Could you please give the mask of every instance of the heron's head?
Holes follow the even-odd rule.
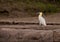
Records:
[[[42,16],[43,13],[41,12],[39,12],[39,16]]]

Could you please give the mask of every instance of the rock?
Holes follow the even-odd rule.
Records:
[[[8,40],[9,36],[9,35],[8,31],[6,31],[0,30],[0,42]]]
[[[54,42],[60,42],[60,29],[56,29],[55,31],[54,29]]]
[[[33,30],[33,29],[9,29],[9,28],[3,28],[1,30],[2,31],[2,34],[0,33],[5,41],[4,42],[6,41],[6,42],[18,42],[19,41],[19,42],[53,42],[53,31],[50,30]],[[3,33],[3,31],[5,32]],[[1,40],[2,38],[0,38]],[[3,35],[4,34],[4,35]],[[2,40],[1,41],[2,41]]]

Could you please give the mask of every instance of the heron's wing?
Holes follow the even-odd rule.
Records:
[[[40,24],[45,25],[46,25],[46,22],[44,18],[42,17],[40,17],[39,20]]]

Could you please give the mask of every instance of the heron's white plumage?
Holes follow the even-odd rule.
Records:
[[[41,11],[38,17],[39,19],[39,24],[45,26],[46,26],[46,22],[44,18],[42,17],[42,13]]]

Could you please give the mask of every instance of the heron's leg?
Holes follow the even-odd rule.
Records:
[[[42,29],[42,25],[43,24],[39,23],[39,29]]]
[[[41,26],[41,23],[39,23],[39,26]]]
[[[39,22],[39,26],[42,26],[41,22],[40,24]]]

